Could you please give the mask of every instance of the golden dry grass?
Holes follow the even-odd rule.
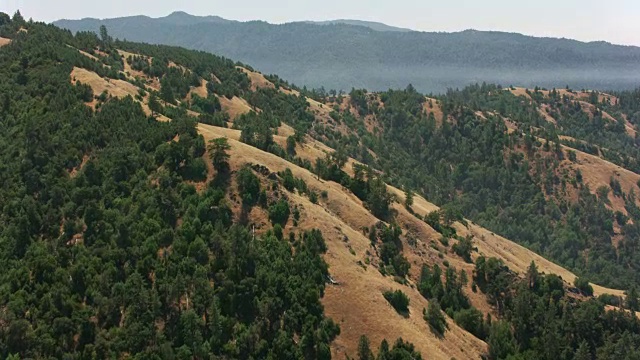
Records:
[[[640,180],[640,175],[612,163],[596,156],[573,149],[576,153],[577,163],[572,165],[581,171],[583,178],[583,183],[588,184],[592,193],[595,193],[596,189],[601,186],[609,186],[611,177],[616,179],[620,182],[622,190],[628,194],[632,188],[637,192],[638,180]],[[619,197],[615,197],[611,191],[609,197],[611,204],[610,208],[615,211],[620,211],[626,214],[625,204],[623,199]],[[567,146],[562,147],[569,149]]]
[[[345,135],[350,134],[350,129],[343,123],[337,123],[331,118],[330,114],[333,109],[330,105],[319,102],[316,100],[306,97],[305,98],[309,106],[308,110],[313,114],[317,122],[327,125],[333,126],[333,129]],[[300,97],[303,96],[299,91],[293,89],[289,89],[280,87],[280,91],[286,94]],[[371,118],[368,119],[371,121]]]
[[[372,265],[365,269],[356,262],[364,262],[367,251],[371,251],[370,242],[358,229],[378,222],[364,207],[361,201],[343,189],[341,185],[320,180],[308,171],[271,154],[266,153],[230,138],[231,168],[236,169],[247,162],[264,165],[273,172],[290,168],[295,176],[303,179],[313,191],[327,191],[329,197],[320,204],[313,204],[305,197],[289,194],[290,202],[303,207],[299,228],[317,228],[322,231],[329,249],[325,257],[333,277],[340,282],[340,286],[329,286],[323,299],[326,313],[341,325],[341,334],[333,345],[332,350],[335,358],[344,358],[346,354],[355,355],[359,336],[366,333],[373,342],[378,344],[384,337],[392,341],[398,337],[413,342],[422,353],[436,359],[465,358],[478,358],[487,349],[485,344],[457,326],[449,320],[450,330],[443,341],[431,334],[422,316],[422,309],[427,307],[428,303],[415,289],[398,284],[388,277],[383,277]],[[402,289],[411,299],[411,316],[406,319],[396,313],[383,297],[382,292],[389,289]],[[235,137],[235,131],[201,124],[197,128],[207,139],[230,135]]]
[[[201,81],[201,86],[197,87],[191,87],[191,88],[187,96],[187,100],[190,100],[193,94],[195,94],[202,98],[207,98],[208,96],[207,81],[203,79]]]
[[[240,66],[236,66],[236,68],[242,71],[247,74],[251,82],[251,90],[254,91],[261,88],[275,88],[275,85],[266,79],[264,75],[258,72],[249,70],[245,68]]]
[[[81,54],[92,60],[97,61],[99,61],[99,59],[95,56],[82,50],[76,48],[72,46],[67,44],[67,47],[71,48],[76,50]],[[1,44],[1,39],[0,42]]]
[[[539,114],[548,122],[555,124],[556,124],[556,120],[548,113],[549,105],[545,104],[542,104],[538,109]]]
[[[228,99],[228,98],[224,96],[220,96],[216,95],[220,102],[221,106],[224,111],[228,113],[231,120],[235,120],[236,118],[253,110],[249,103],[245,99],[234,96],[232,99]]]
[[[439,103],[437,100],[432,98],[426,97],[426,101],[423,104],[423,109],[426,113],[427,115],[432,114],[433,114],[437,124],[439,127],[442,123],[444,117],[443,112]]]
[[[565,89],[557,89],[558,94],[561,96],[566,96],[571,99],[578,101],[585,112],[592,118],[594,112],[596,108],[595,106],[587,101],[590,97],[590,93],[585,91],[574,91],[572,92]],[[612,95],[604,93],[598,93],[598,101],[601,102],[608,100],[613,106],[619,102],[618,98]],[[526,88],[518,87],[514,89],[509,88],[510,92],[515,95],[524,97],[530,100],[533,98],[528,94]],[[544,104],[538,110],[541,116],[543,116],[549,122],[555,123],[555,120],[545,111],[549,106]],[[626,131],[630,136],[635,137],[636,130],[630,124],[625,124]],[[603,118],[610,121],[618,121],[609,114],[603,111]],[[549,96],[550,91],[546,90],[538,90],[545,96]]]
[[[474,235],[474,243],[478,248],[479,254],[488,257],[495,257],[503,260],[510,269],[521,274],[525,273],[532,260],[535,262],[540,272],[551,273],[561,276],[566,282],[572,284],[576,276],[571,272],[516,243],[481,227],[469,221],[469,227],[467,228],[458,222],[454,226],[461,236]],[[439,208],[419,196],[414,196],[414,203],[413,210],[422,216]],[[592,283],[596,296],[605,293],[619,296],[623,296],[623,291],[619,290],[606,288]],[[404,193],[398,190],[395,194],[404,202]]]
[[[5,46],[11,43],[11,39],[0,37],[0,47]]]
[[[159,79],[147,76],[144,72],[137,70],[133,69],[127,61],[128,58],[135,56],[141,56],[140,54],[136,54],[122,50],[117,49],[117,51],[123,59],[124,67],[124,73],[133,79],[138,78],[142,79],[147,82],[146,86],[147,90],[159,91],[161,86],[160,85]],[[151,61],[152,58],[144,56],[147,61]]]
[[[74,83],[77,81],[90,86],[94,94],[95,95],[99,95],[106,91],[110,97],[123,98],[130,96],[135,99],[139,92],[139,88],[132,84],[123,80],[106,79],[101,77],[96,73],[82,68],[74,67],[70,75],[70,81]],[[147,95],[142,102],[138,101],[147,115],[151,115],[151,111],[147,105],[148,95]],[[156,118],[159,121],[170,121],[170,119],[163,115],[157,115]],[[87,104],[87,105],[95,107],[95,101]]]
[[[123,80],[105,79],[101,77],[96,73],[82,68],[74,67],[71,73],[71,78],[72,82],[78,81],[91,87],[95,95],[99,95],[105,91],[111,96],[121,98],[128,96],[135,97],[138,93],[139,89],[135,86]]]
[[[457,223],[455,227],[461,236],[473,235],[480,254],[491,257],[502,259],[509,268],[518,273],[524,273],[531,262],[535,261],[541,272],[558,274],[567,282],[572,284],[575,277],[573,273],[529,250],[469,221],[469,229]],[[597,157],[577,151],[578,165],[583,173],[583,181],[589,185],[594,192],[597,184],[609,184],[609,174],[616,176],[627,193],[640,176]],[[324,144],[307,137],[305,144],[297,144],[296,151],[299,157],[313,162],[319,157],[323,157],[334,150]],[[237,141],[241,131],[198,124],[198,130],[206,136],[215,137],[224,136]],[[422,217],[428,213],[440,209],[422,197],[415,194],[413,210]],[[615,295],[622,295],[622,291],[603,287],[594,284],[594,289],[597,294],[607,293]],[[389,191],[397,196],[400,202],[404,202],[404,191],[388,185]],[[350,158],[343,169],[353,177],[352,165],[357,161]],[[368,221],[352,223],[357,229],[367,225]],[[354,214],[341,209],[337,215]],[[423,225],[414,223],[410,225],[419,230]],[[280,136],[275,142],[281,142],[286,137]],[[401,206],[395,209],[400,213],[405,210]],[[425,237],[430,237],[429,232],[421,231]],[[454,258],[448,260],[455,263],[460,261]],[[324,181],[325,185],[334,183]],[[346,191],[341,186],[342,193]],[[361,214],[357,217],[367,217]],[[593,172],[586,169],[593,168]]]
[[[337,183],[320,180],[308,171],[273,155],[238,142],[240,131],[199,124],[197,129],[207,140],[223,136],[228,138],[231,146],[231,168],[236,169],[246,163],[262,164],[274,172],[290,168],[295,176],[303,179],[311,189],[317,192],[327,191],[328,197],[319,204],[312,204],[304,197],[293,194],[289,195],[291,202],[303,207],[299,228],[318,228],[323,232],[329,249],[325,257],[332,275],[341,285],[328,287],[323,302],[327,314],[341,325],[341,334],[331,347],[335,358],[345,358],[346,354],[355,356],[359,335],[366,334],[376,346],[384,338],[393,340],[398,337],[413,342],[422,353],[436,359],[448,359],[452,357],[461,359],[478,358],[486,349],[486,344],[459,328],[449,319],[450,330],[443,341],[432,335],[421,316],[421,310],[429,304],[415,289],[395,283],[391,278],[382,276],[374,266],[366,266],[366,257],[375,262],[375,256],[366,255],[375,251],[361,229],[375,224],[378,220],[370,214],[358,198]],[[570,284],[576,278],[571,272],[504,238],[470,222],[468,229],[461,224],[454,225],[461,236],[474,235],[479,254],[500,258],[514,271],[524,274],[531,261],[535,261],[541,272],[557,274]],[[444,260],[459,269],[464,269],[470,276],[473,266],[447,252],[442,260],[438,256],[438,251],[429,246],[431,241],[437,241],[439,234],[398,204],[394,204],[396,219],[403,229],[405,235],[403,252],[412,265],[409,280],[415,284],[422,264],[442,264]],[[380,294],[386,289],[402,289],[411,299],[411,315],[406,319],[396,313]],[[300,157],[311,161],[333,150],[307,137],[305,144],[298,144],[296,151]],[[414,196],[413,210],[421,216],[439,208],[419,196]],[[474,306],[486,313],[494,310],[487,304],[483,295],[467,291]],[[622,296],[622,291],[608,289],[594,285],[595,294],[609,293]],[[389,190],[399,198],[401,204],[404,199],[404,192],[389,185]],[[275,141],[280,142],[291,129],[283,127]],[[407,233],[418,240],[414,248],[406,243]],[[351,166],[347,165],[344,170],[351,172]]]
[[[515,88],[509,88],[509,91],[513,94],[517,96],[521,96],[531,100],[531,96],[527,93],[527,88],[517,87]]]
[[[179,69],[183,71],[184,73],[188,69],[181,65],[179,65],[172,61],[169,61],[168,66],[168,67],[172,68],[171,67]]]

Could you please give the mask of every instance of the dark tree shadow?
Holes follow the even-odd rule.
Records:
[[[218,170],[215,176],[210,183],[211,187],[220,189],[226,191],[230,184],[231,176],[231,172],[227,165],[227,167]]]

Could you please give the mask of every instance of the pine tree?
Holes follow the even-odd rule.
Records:
[[[592,357],[589,346],[586,340],[583,340],[580,344],[574,356],[574,360],[592,360]]]
[[[230,148],[227,138],[218,138],[210,141],[208,149],[210,153],[209,155],[216,170],[220,171],[224,170],[228,168],[228,162],[229,156],[227,152]]]
[[[410,189],[409,189],[405,191],[405,206],[408,210],[412,211],[413,199],[414,195],[412,190]]]
[[[364,335],[362,335],[359,340],[358,349],[358,356],[359,360],[373,360],[374,356],[370,348],[370,343],[368,338]]]
[[[442,337],[447,329],[446,319],[442,312],[440,305],[436,299],[430,300],[427,310],[423,309],[423,314],[424,318],[428,323],[431,329],[435,334]]]
[[[487,342],[489,347],[489,359],[493,360],[504,359],[516,352],[516,344],[510,329],[510,325],[506,322],[499,321],[491,325],[490,334]]]
[[[384,339],[381,343],[378,354],[377,359],[378,360],[390,360],[390,352],[389,345],[386,339]]]
[[[148,105],[151,112],[151,116],[154,117],[159,113],[162,112],[162,106],[158,100],[158,98],[154,91],[152,92],[149,97]]]
[[[632,287],[625,293],[626,297],[626,306],[629,310],[636,311],[640,311],[638,295],[638,290],[634,287]]]
[[[534,261],[531,261],[530,265],[527,270],[527,273],[526,278],[530,289],[534,289],[538,286],[537,285],[539,273],[536,265]]]

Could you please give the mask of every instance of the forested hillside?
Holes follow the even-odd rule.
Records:
[[[353,87],[374,90],[403,89],[409,82],[422,92],[444,93],[448,88],[462,88],[471,83],[483,81],[505,85],[563,87],[567,84],[573,88],[606,89],[634,89],[639,82],[640,48],[614,45],[602,42],[585,43],[564,39],[536,38],[517,34],[468,30],[456,33],[431,33],[412,31],[391,31],[383,25],[363,22],[338,21],[334,24],[294,23],[275,25],[260,21],[240,22],[211,17],[199,17],[181,13],[174,13],[166,17],[156,19],[143,16],[108,19],[59,20],[53,24],[75,31],[97,31],[101,25],[106,25],[114,36],[123,39],[179,46],[216,53],[250,64],[263,72],[276,74],[301,86],[349,91]]]
[[[271,232],[258,239],[234,219],[225,199],[225,184],[213,183],[200,193],[184,179],[197,178],[206,146],[189,117],[175,114],[171,122],[159,122],[148,116],[132,97],[120,99],[103,95],[94,111],[83,103],[98,97],[87,84],[69,82],[74,65],[106,73],[122,68],[122,60],[111,45],[92,36],[73,36],[49,25],[27,24],[17,15],[11,22],[2,14],[0,22],[2,36],[12,37],[12,43],[0,49],[2,152],[1,228],[2,282],[0,293],[0,357],[28,358],[109,358],[113,357],[160,358],[323,358],[329,357],[329,345],[340,329],[323,315],[320,301],[328,268],[321,257],[325,245],[321,232],[299,232],[295,244],[282,241]],[[209,55],[202,71],[235,72],[234,64]],[[92,49],[100,46],[104,63],[94,62],[73,47]]]
[[[638,294],[640,204],[636,195],[640,182],[636,135],[640,112],[640,92],[599,93],[559,89],[502,88],[494,85],[475,85],[430,98],[413,88],[375,93],[354,89],[347,96],[298,88],[275,76],[264,76],[244,64],[204,52],[113,39],[105,26],[96,33],[68,31],[0,13],[0,180],[0,260],[6,266],[0,277],[0,358],[324,359],[337,358],[396,360],[429,358],[550,359],[633,359],[640,356],[640,328]]]

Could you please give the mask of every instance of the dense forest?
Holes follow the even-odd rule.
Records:
[[[311,189],[289,169],[264,177],[259,164],[230,171],[229,141],[222,137],[207,143],[196,129],[198,122],[240,130],[240,141],[305,168],[324,181],[338,183],[364,205],[378,222],[363,230],[377,259],[377,271],[409,289],[412,285],[429,304],[419,316],[437,338],[447,338],[449,320],[487,344],[488,359],[636,359],[640,345],[640,320],[627,310],[638,310],[640,212],[634,190],[625,192],[613,177],[607,188],[589,189],[580,172],[562,165],[576,162],[576,150],[590,153],[633,171],[640,171],[636,138],[627,133],[640,121],[639,91],[617,92],[615,104],[591,92],[589,113],[566,91],[527,90],[530,102],[496,85],[473,85],[428,99],[413,87],[372,94],[355,88],[348,96],[332,91],[299,89],[275,76],[268,77],[274,88],[252,88],[251,79],[236,66],[250,67],[209,53],[112,39],[104,27],[97,33],[68,31],[0,13],[0,36],[12,41],[0,49],[0,180],[0,256],[6,270],[0,275],[0,358],[330,359],[332,344],[342,329],[326,315],[321,301],[331,277],[324,256],[328,249],[322,232],[313,228],[282,232],[288,223],[298,224],[300,212],[283,193],[299,193],[315,204],[328,195]],[[458,235],[452,223],[468,224],[466,218],[522,244],[576,272],[580,277],[572,285],[553,274],[541,274],[533,262],[526,274],[515,274],[501,260],[476,254],[472,238]],[[387,182],[405,189],[404,207],[442,236],[441,244],[452,242],[452,255],[473,268],[472,276],[447,264],[411,263],[404,252],[405,233],[395,218],[397,197],[388,191]],[[372,345],[363,333],[353,358],[391,360],[429,358],[400,337]],[[139,88],[135,96],[118,97],[93,93],[91,86],[69,77],[76,67],[89,70],[110,81],[124,81]],[[311,162],[296,155],[296,145],[314,137],[337,150]],[[410,300],[401,289],[380,294],[401,315],[407,315]],[[240,97],[254,109],[231,120],[220,101]],[[412,211],[412,193],[422,195],[442,208],[421,217]],[[256,235],[245,217],[255,208],[267,215],[269,230]],[[625,299],[604,295],[595,298],[589,281],[627,290]],[[485,297],[494,316],[473,306],[468,286]],[[316,99],[331,108],[329,119],[319,119],[306,98]],[[158,90],[122,72],[126,65],[159,83]],[[281,147],[273,138],[284,122],[295,130]],[[611,209],[608,192],[623,201],[626,214]],[[230,199],[238,196],[243,216],[235,216]],[[207,97],[190,95],[206,79]],[[359,160],[350,173],[345,171],[349,157]],[[546,108],[556,123],[546,121],[539,108]],[[437,107],[443,114],[438,120],[432,110]],[[419,278],[409,275],[418,264]],[[124,58],[118,50],[137,55]],[[172,121],[156,121],[161,114]],[[216,176],[208,178],[209,165]],[[279,91],[284,87],[301,93]]]
[[[638,85],[638,64],[640,49],[636,47],[618,46],[603,42],[584,43],[566,39],[538,38],[512,33],[468,30],[452,33],[408,31],[392,31],[378,24],[354,23],[347,21],[324,25],[305,22],[281,24],[271,24],[261,21],[238,22],[215,17],[200,17],[177,12],[165,17],[155,18],[140,16],[106,19],[59,20],[53,24],[74,31],[97,31],[101,25],[106,25],[112,34],[122,39],[159,44],[173,45],[216,53],[250,64],[265,73],[274,73],[303,86],[349,91],[353,87],[379,91],[404,88],[410,82],[421,91],[439,93],[449,88],[461,88],[479,80],[507,85],[563,87],[567,84],[576,88],[606,89],[615,88],[633,89]]]
[[[194,120],[176,113],[172,122],[161,123],[146,115],[132,98],[109,98],[95,113],[83,103],[94,96],[86,86],[68,81],[73,66],[108,67],[88,62],[86,57],[65,44],[86,47],[89,40],[107,53],[110,45],[86,34],[75,37],[50,25],[26,23],[17,13],[12,19],[0,15],[0,33],[13,39],[12,45],[0,49],[0,86],[2,90],[0,150],[2,171],[0,252],[4,266],[0,284],[0,357],[103,359],[132,355],[136,358],[186,359],[197,358],[320,358],[330,358],[329,345],[340,329],[323,315],[321,298],[328,269],[321,256],[325,249],[322,233],[315,231],[302,232],[290,242],[282,241],[272,233],[258,239],[234,220],[225,199],[225,182],[214,182],[201,194],[184,181],[193,175],[192,167],[201,159],[205,144],[195,129]],[[233,64],[211,56],[206,64],[220,75],[227,71],[234,72]]]
[[[354,131],[347,137],[331,126],[317,126],[314,130],[317,136],[331,146],[383,172],[389,181],[416,191],[437,204],[451,208],[483,226],[518,242],[600,284],[625,289],[639,285],[640,260],[637,251],[637,189],[624,193],[614,178],[604,189],[590,189],[583,181],[580,171],[572,171],[561,165],[566,161],[575,162],[575,151],[561,147],[561,135],[572,135],[595,149],[604,149],[602,157],[631,170],[636,169],[637,142],[613,121],[605,122],[598,114],[591,120],[582,110],[562,111],[579,103],[560,96],[544,98],[541,102],[550,103],[557,109],[557,124],[546,123],[533,104],[523,103],[522,98],[492,85],[475,85],[428,100],[411,86],[404,90],[383,92],[375,95],[352,91],[348,100],[359,116],[354,116],[352,112],[334,113],[338,123],[345,124]],[[602,191],[623,198],[628,215],[612,211],[607,197],[596,195]],[[441,106],[443,119],[456,119],[438,124],[433,114],[426,114],[424,107]],[[614,223],[621,227],[623,236],[617,248],[613,246]],[[379,126],[373,133],[366,129],[365,118],[373,118]],[[519,131],[509,132],[503,117],[508,117],[519,126]],[[596,104],[614,113],[624,111],[621,105]],[[629,126],[634,126],[638,118],[630,107]],[[579,201],[571,200],[570,192],[574,193]],[[589,262],[583,253],[589,250]],[[371,156],[367,149],[371,149],[376,156]]]

